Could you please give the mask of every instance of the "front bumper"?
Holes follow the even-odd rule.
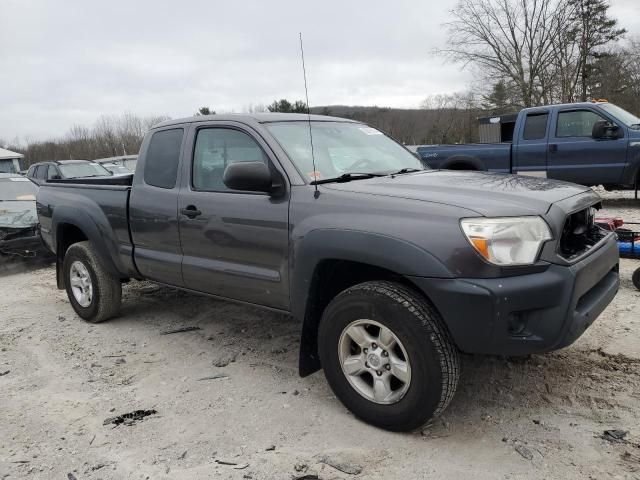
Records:
[[[581,261],[569,266],[550,264],[545,271],[526,275],[493,279],[437,279],[418,277],[409,277],[431,300],[439,311],[457,346],[462,352],[498,355],[522,355],[552,351],[569,345],[581,336],[614,298],[619,286],[618,268],[619,260],[617,245],[614,237],[610,236],[592,253]]]
[[[0,240],[0,253],[7,255],[13,255],[25,257],[34,257],[39,255],[48,254],[48,252],[45,247],[39,234],[16,238],[9,240]]]

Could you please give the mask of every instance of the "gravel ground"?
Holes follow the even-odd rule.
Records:
[[[106,324],[92,325],[77,319],[64,294],[55,288],[55,273],[51,267],[31,266],[4,268],[0,282],[0,478],[115,479],[375,479],[383,478],[568,479],[640,479],[640,292],[634,289],[629,278],[640,262],[621,261],[622,289],[612,304],[577,343],[561,352],[522,359],[465,356],[458,394],[444,415],[422,430],[408,434],[392,434],[359,422],[334,397],[320,372],[302,380],[297,374],[299,324],[287,317],[139,282],[125,285],[122,315]],[[605,214],[640,221],[640,206],[619,192],[601,192],[605,198]],[[103,424],[105,420],[137,410],[157,411],[139,420]],[[613,429],[629,431],[622,441],[601,438],[604,431]],[[198,327],[192,331],[163,335],[166,331],[183,327]]]

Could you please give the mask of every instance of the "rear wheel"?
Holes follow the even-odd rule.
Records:
[[[369,423],[388,430],[401,431],[413,430],[444,410],[454,395],[459,375],[459,356],[438,314],[423,297],[405,286],[390,282],[367,282],[347,289],[333,299],[324,312],[319,329],[319,352],[326,378],[337,397],[358,417]]]
[[[121,299],[121,281],[104,268],[96,256],[90,243],[85,241],[74,244],[68,249],[64,257],[63,268],[64,281],[69,300],[76,313],[82,318],[90,322],[97,323],[108,319],[116,315],[120,309]]]

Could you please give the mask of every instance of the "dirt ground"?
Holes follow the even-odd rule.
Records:
[[[622,287],[618,296],[592,328],[572,346],[556,353],[521,359],[465,356],[458,394],[444,415],[422,430],[408,434],[394,434],[373,428],[355,419],[332,394],[321,372],[301,380],[297,374],[299,325],[291,318],[136,281],[125,286],[121,316],[109,322],[95,326],[77,319],[63,293],[55,288],[55,273],[51,267],[4,270],[0,279],[0,478],[75,479],[351,479],[459,479],[640,479],[640,294],[630,282],[631,273],[640,263],[624,259],[621,264]],[[640,205],[615,193],[600,192],[606,197],[605,213],[640,221]],[[136,410],[156,410],[141,421],[104,424],[105,420]],[[630,431],[618,442],[601,438],[605,429]],[[162,335],[166,331],[182,327],[198,327],[191,331]]]

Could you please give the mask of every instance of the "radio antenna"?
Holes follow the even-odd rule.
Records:
[[[300,31],[299,35],[301,55],[303,74],[305,91],[308,125],[310,141],[314,180],[318,180],[318,173],[316,169],[315,160],[313,140],[312,129],[310,114],[310,109],[308,92],[306,72],[303,44],[302,35]],[[314,188],[314,198],[319,198],[319,192],[317,184],[313,182]]]

